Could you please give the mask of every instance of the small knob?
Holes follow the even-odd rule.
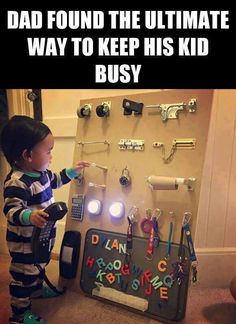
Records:
[[[110,106],[108,104],[104,103],[102,105],[98,105],[96,108],[96,113],[98,117],[105,117],[109,116]]]
[[[77,110],[77,114],[79,118],[89,117],[91,113],[91,105],[87,104],[85,104],[85,105],[78,108]]]

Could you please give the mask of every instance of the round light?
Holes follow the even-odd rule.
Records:
[[[101,211],[102,206],[101,201],[97,200],[91,200],[88,204],[87,208],[89,213],[95,215],[99,215]]]
[[[123,203],[119,202],[115,202],[113,203],[112,203],[109,209],[109,212],[112,217],[117,218],[121,218],[124,214],[124,207]]]

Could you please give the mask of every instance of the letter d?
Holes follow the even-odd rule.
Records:
[[[17,11],[8,11],[7,14],[7,28],[10,29],[17,29],[18,27],[19,19],[19,15]]]
[[[92,238],[92,243],[93,245],[97,245],[99,241],[99,236],[98,235],[94,235],[93,233]]]

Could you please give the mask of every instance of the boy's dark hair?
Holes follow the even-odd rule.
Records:
[[[14,166],[15,162],[21,157],[24,150],[31,151],[35,145],[42,141],[51,131],[46,125],[39,121],[33,119],[27,116],[15,115],[10,119],[4,127],[1,134],[1,146],[4,154],[8,162],[12,166]]]

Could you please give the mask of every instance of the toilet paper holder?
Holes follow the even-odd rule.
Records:
[[[180,184],[181,185],[186,185],[189,192],[190,191],[194,191],[195,186],[196,178],[191,177],[187,178],[172,177],[158,176],[152,176],[154,175],[147,177],[147,182],[153,191],[154,190],[177,190]]]

